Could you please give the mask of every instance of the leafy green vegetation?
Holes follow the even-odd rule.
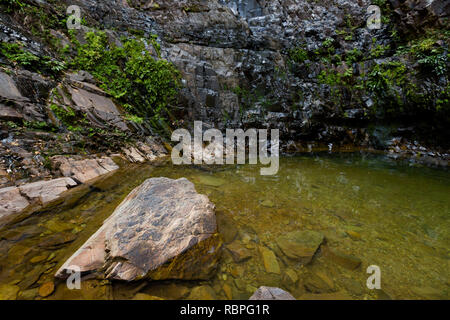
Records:
[[[133,122],[137,124],[142,124],[144,120],[142,117],[139,117],[135,115],[126,115],[124,118],[129,121]]]
[[[308,59],[308,51],[300,47],[296,48],[289,51],[289,55],[290,59],[296,63],[302,63],[306,60]]]
[[[86,114],[81,112],[77,112],[68,106],[60,106],[56,104],[50,104],[50,108],[58,119],[60,120],[67,130],[76,133],[82,133],[88,131],[90,132],[89,123]]]
[[[179,78],[179,73],[173,65],[165,60],[153,58],[146,48],[148,44],[143,40],[129,39],[123,40],[123,48],[109,43],[107,36],[104,32],[91,32],[86,35],[86,44],[77,46],[77,54],[70,64],[72,68],[85,70],[91,73],[100,82],[100,86],[124,105],[127,110],[137,116],[146,118],[150,117],[156,120],[164,119],[164,115],[169,111],[168,106],[175,96],[180,85]],[[159,55],[159,45],[155,45],[157,39],[152,38],[150,42]]]
[[[335,70],[322,70],[318,77],[318,81],[322,84],[326,84],[332,86],[341,86],[350,85],[350,82],[352,78],[353,69],[351,67],[347,67],[343,73],[339,72]]]
[[[371,70],[367,77],[366,86],[369,90],[383,96],[389,96],[391,91],[394,86],[399,85],[404,85],[406,81],[405,77],[407,70],[406,66],[400,62],[386,62],[388,63],[376,64]]]
[[[359,49],[355,48],[351,50],[346,52],[346,62],[349,64],[351,64],[362,60],[363,56],[363,54]]]
[[[22,1],[18,0],[0,0],[0,4],[7,5],[5,6],[12,7],[23,7],[25,5]]]
[[[0,5],[5,5],[7,9],[7,12],[11,12],[16,9],[20,9],[24,7],[25,5],[22,1],[18,0],[0,0]]]
[[[340,41],[333,40],[329,38],[325,40],[320,48],[312,52],[297,48],[289,52],[290,60],[296,63],[301,63],[307,58],[322,69],[317,76],[318,84],[328,85],[330,92],[330,100],[338,108],[343,108],[343,101],[355,108],[364,108],[367,115],[371,117],[383,117],[387,119],[392,118],[428,114],[431,118],[439,114],[441,118],[445,118],[444,112],[449,112],[448,57],[449,31],[434,30],[399,47],[377,43],[377,38],[373,39],[372,46],[362,51],[356,48],[346,50],[339,46]],[[342,41],[354,27],[351,17],[347,17],[347,28],[337,32],[337,39]],[[389,4],[385,1],[377,1],[377,5],[384,9],[385,14],[391,14]],[[429,82],[426,89],[413,79],[422,79]],[[369,107],[364,107],[368,96],[372,101]],[[293,69],[291,71],[304,73],[305,69]],[[446,89],[442,91],[442,83]]]
[[[64,63],[51,58],[47,56],[39,57],[23,49],[21,45],[17,43],[12,43],[0,42],[0,54],[13,63],[30,70],[37,72],[54,75],[57,75],[66,68]]]
[[[55,131],[56,129],[54,126],[46,122],[42,121],[25,121],[24,119],[23,124],[23,126],[27,128],[32,129],[47,131]]]
[[[370,53],[370,58],[374,59],[382,57],[390,48],[389,44],[388,46],[380,45],[379,44],[373,47]]]
[[[449,55],[446,51],[443,46],[437,45],[437,38],[431,37],[412,42],[409,51],[416,58],[418,62],[422,67],[431,71],[438,76],[442,76],[447,74],[447,63]]]
[[[74,110],[69,107],[62,107],[55,104],[51,104],[50,108],[54,113],[58,119],[60,119],[63,123],[67,125],[72,123],[75,119],[76,118],[76,114]]]

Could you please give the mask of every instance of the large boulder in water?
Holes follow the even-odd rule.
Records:
[[[218,261],[221,243],[218,235],[214,207],[207,197],[196,192],[193,184],[184,178],[176,180],[165,178],[151,178],[132,191],[115,210],[102,226],[56,273],[56,277],[66,277],[76,265],[84,273],[98,273],[106,278],[129,281],[143,279],[161,280],[166,279],[206,279],[211,276]]]

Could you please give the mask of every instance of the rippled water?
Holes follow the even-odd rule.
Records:
[[[73,189],[63,203],[45,209],[0,233],[0,284],[2,292],[18,290],[18,299],[39,299],[38,288],[44,283],[51,281],[56,270],[99,226],[129,192],[149,177],[165,176],[172,178],[186,177],[194,183],[198,192],[207,194],[216,207],[219,229],[227,247],[241,248],[248,257],[244,262],[236,263],[226,248],[216,274],[210,281],[178,281],[123,283],[93,280],[82,281],[82,290],[68,290],[64,282],[57,282],[56,289],[48,299],[132,299],[138,292],[167,299],[192,298],[246,299],[261,285],[278,286],[290,292],[297,298],[316,297],[310,294],[325,294],[332,298],[377,299],[383,298],[404,299],[450,299],[449,265],[450,251],[450,174],[447,170],[408,166],[389,161],[385,157],[363,154],[321,154],[281,158],[280,170],[276,176],[259,176],[259,166],[232,166],[213,171],[200,168],[172,166],[169,162],[159,166],[142,165],[127,166],[89,186]],[[303,266],[287,258],[276,244],[276,239],[289,232],[299,230],[315,230],[325,235],[327,247],[361,261],[361,266],[355,270],[348,269],[319,250],[310,264]],[[370,264],[380,266],[382,290],[369,290],[365,284],[369,275],[365,271]],[[261,256],[261,248],[272,250],[280,272],[268,272]],[[199,286],[206,290],[191,290]]]

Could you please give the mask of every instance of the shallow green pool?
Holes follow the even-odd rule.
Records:
[[[169,162],[159,166],[141,165],[128,166],[90,185],[75,190],[58,206],[46,209],[0,233],[0,282],[3,291],[18,290],[18,299],[38,299],[38,288],[43,283],[51,281],[56,270],[101,224],[127,194],[147,178],[162,176],[173,178],[186,177],[195,184],[198,192],[207,194],[216,207],[219,229],[227,247],[240,251],[244,257],[243,262],[235,262],[229,250],[225,249],[215,277],[207,282],[171,281],[127,284],[93,280],[83,281],[82,290],[68,290],[63,282],[58,283],[50,299],[129,299],[139,292],[168,299],[191,298],[247,299],[260,285],[277,286],[290,292],[296,297],[315,297],[369,299],[387,298],[400,299],[450,298],[449,262],[450,254],[450,174],[448,170],[409,166],[389,161],[385,157],[365,154],[325,154],[285,157],[280,160],[280,170],[276,176],[260,176],[258,166],[232,166],[211,170],[203,168],[172,166]],[[319,250],[309,265],[303,266],[287,258],[277,245],[277,240],[283,235],[295,230],[315,230],[325,235],[327,248],[361,264],[357,269],[349,268]],[[379,266],[381,271],[381,290],[369,290],[365,283],[370,275],[365,272],[369,265]],[[263,261],[261,248],[273,252],[272,261]],[[268,268],[267,264],[278,265],[278,269]],[[203,290],[191,290],[201,285]]]

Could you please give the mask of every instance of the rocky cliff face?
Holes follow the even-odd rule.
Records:
[[[282,145],[290,151],[302,150],[313,143],[340,145],[353,144],[387,149],[389,139],[397,137],[420,141],[412,144],[418,148],[419,143],[437,145],[444,154],[448,146],[449,87],[448,82],[448,23],[449,5],[447,1],[347,0],[322,1],[300,0],[214,0],[210,1],[192,0],[109,0],[33,1],[25,1],[33,10],[14,9],[0,13],[0,40],[5,43],[21,42],[35,56],[58,59],[56,52],[67,47],[71,35],[65,27],[66,9],[70,4],[81,7],[82,29],[72,32],[82,43],[84,34],[92,28],[106,31],[109,41],[120,44],[121,38],[157,36],[161,57],[173,63],[181,71],[182,85],[177,102],[172,104],[170,117],[172,127],[187,126],[194,120],[201,120],[220,129],[227,127],[271,127],[280,129]],[[145,137],[153,134],[150,126],[124,120],[122,108],[96,86],[95,80],[78,75],[50,77],[25,70],[2,57],[3,70],[0,74],[1,118],[6,121],[24,120],[36,124],[53,123],[50,104],[69,106],[87,114],[88,121],[94,126],[116,132],[113,142],[121,134]],[[373,2],[381,7],[381,29],[371,30],[366,26],[371,13],[366,10]],[[94,143],[90,149],[120,150],[120,146],[112,147]],[[67,147],[92,142],[78,138]],[[2,1],[4,8],[17,1]],[[2,131],[2,139],[8,138],[9,132]]]
[[[414,110],[418,104],[427,104],[433,109],[440,100],[448,99],[448,76],[442,72],[436,75],[420,72],[417,61],[397,51],[400,45],[410,45],[406,39],[419,39],[428,27],[444,35],[444,29],[448,24],[449,5],[444,1],[375,1],[381,8],[381,30],[369,30],[366,23],[370,15],[367,10],[372,1],[236,1],[135,1],[116,1],[105,6],[101,1],[79,3],[106,28],[126,29],[135,28],[147,33],[158,33],[162,46],[163,57],[171,61],[181,70],[185,84],[179,104],[179,116],[184,119],[202,120],[220,128],[237,126],[254,127],[268,126],[281,128],[284,140],[307,140],[339,143],[350,142],[378,144],[376,133],[366,130],[368,123],[383,122],[401,119],[399,126],[419,125],[415,121],[424,112]],[[368,75],[373,74],[376,66],[400,63],[408,70],[396,77],[411,77],[416,86],[412,88],[394,80],[382,93],[367,89],[359,90],[358,85],[369,80]],[[348,82],[320,77],[329,72],[348,76]],[[403,100],[388,107],[400,111],[388,116],[383,108],[392,99]],[[446,43],[442,42],[444,65],[448,65]],[[299,50],[307,56],[298,57]],[[409,94],[412,89],[416,95]],[[433,115],[426,119],[432,121]]]

